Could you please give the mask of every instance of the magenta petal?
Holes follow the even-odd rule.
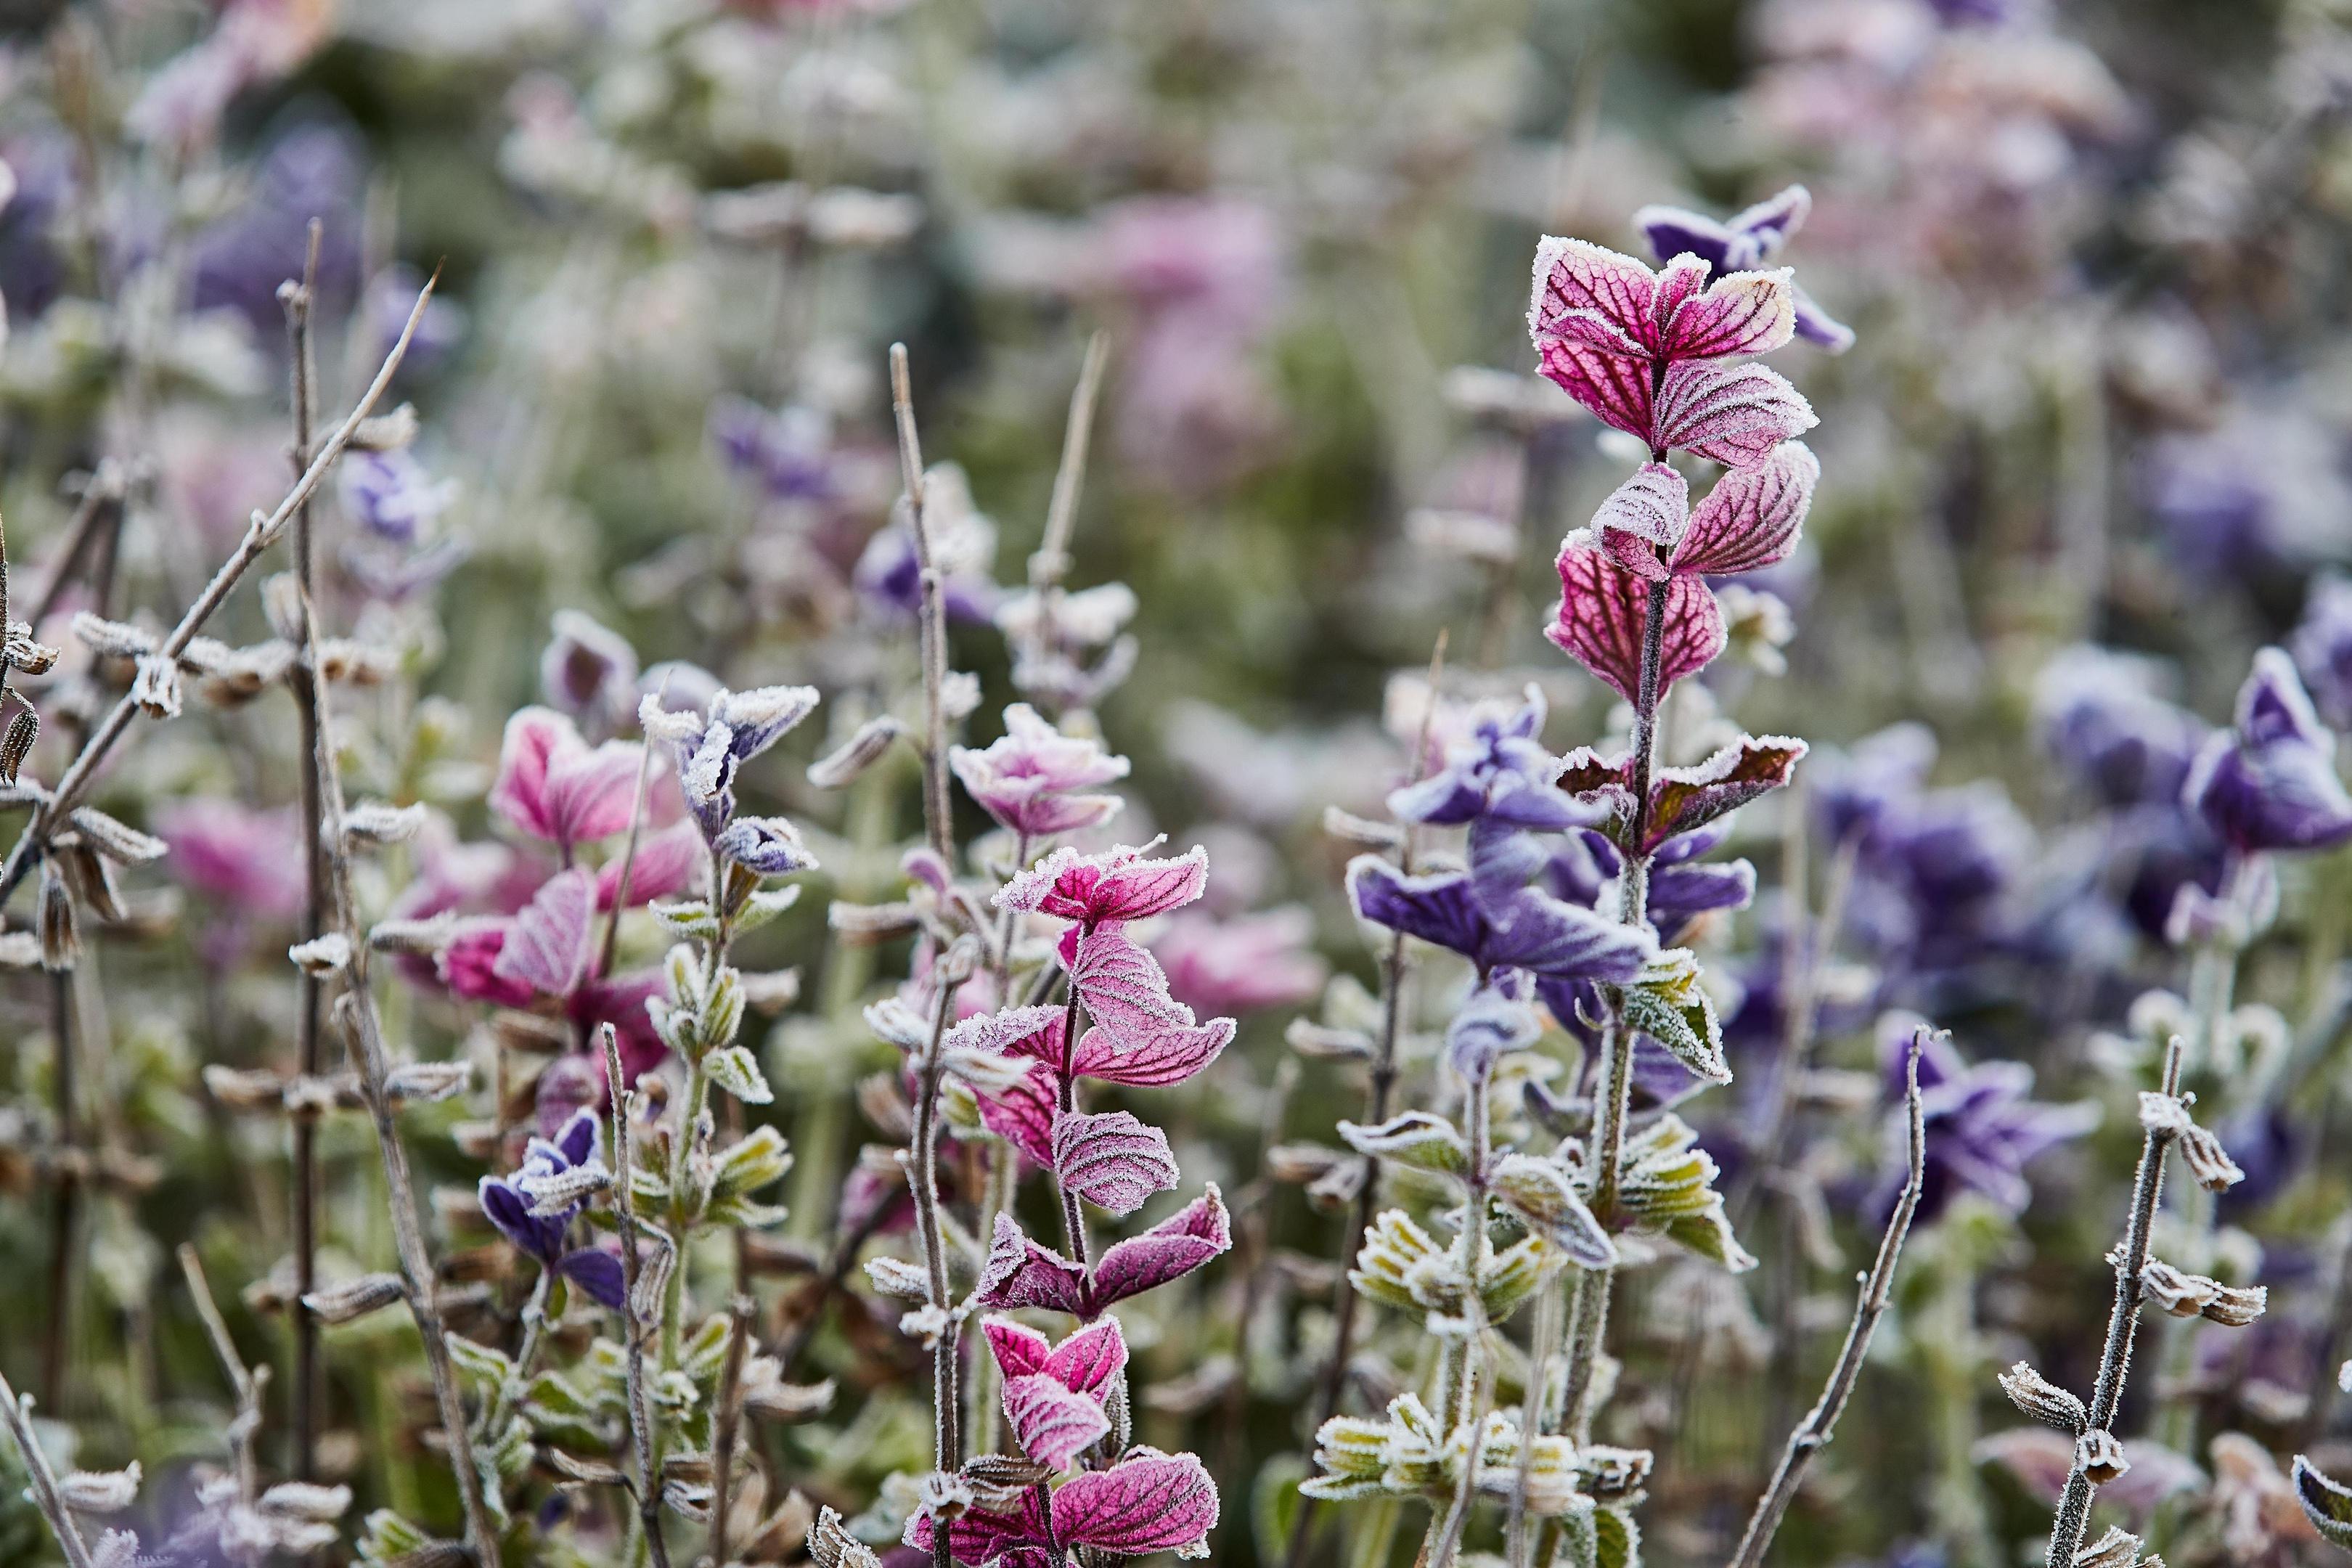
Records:
[[[1049,1169],[1054,1165],[1052,1127],[1057,1110],[1058,1076],[1047,1069],[1033,1068],[1026,1076],[1002,1090],[980,1097],[978,1108],[984,1126],[992,1133],[1015,1145],[1034,1164]]]
[[[437,961],[437,975],[454,994],[465,999],[513,1007],[529,1006],[536,994],[529,984],[505,977],[497,968],[509,934],[509,921],[482,918],[459,922]]]
[[[1690,520],[1687,482],[1677,470],[1661,462],[1646,463],[1612,492],[1592,517],[1593,527],[1622,531],[1671,550],[1682,538]]]
[[[1056,1117],[1052,1133],[1055,1171],[1062,1186],[1096,1205],[1120,1215],[1130,1214],[1155,1192],[1173,1189],[1181,1174],[1164,1134],[1127,1111],[1097,1114],[1069,1113]]]
[[[1052,1350],[1041,1370],[1069,1387],[1084,1394],[1100,1394],[1126,1365],[1129,1358],[1122,1328],[1117,1319],[1106,1318],[1076,1331]]]
[[[991,1250],[978,1287],[977,1297],[983,1305],[1003,1309],[1041,1308],[1088,1317],[1086,1272],[1082,1267],[1027,1238],[1008,1214],[998,1215]]]
[[[1118,926],[1102,926],[1084,937],[1071,969],[1071,982],[1092,1019],[1115,1039],[1140,1038],[1169,1024],[1192,1025],[1191,1012],[1171,999],[1166,975],[1153,955],[1131,942]]]
[[[1160,859],[1145,858],[1146,848],[1121,846],[1101,855],[1083,856],[1066,846],[1012,879],[993,900],[998,908],[1043,913],[1091,925],[1146,919],[1197,900],[1206,886],[1206,851],[1199,846],[1181,856]]]
[[[1546,636],[1629,700],[1637,699],[1648,597],[1653,591],[1667,594],[1660,676],[1660,693],[1674,681],[1705,668],[1721,650],[1727,638],[1718,605],[1703,582],[1680,575],[1657,587],[1622,568],[1594,544],[1589,531],[1570,534],[1557,561],[1564,595]]]
[[[1705,292],[1680,304],[1664,330],[1661,357],[1679,362],[1767,353],[1785,345],[1794,333],[1795,302],[1790,269],[1781,268],[1767,272],[1734,272],[1717,279]],[[1669,273],[1696,258],[1677,258]]]
[[[1205,1540],[1219,1520],[1219,1498],[1213,1482],[1199,1459],[1191,1454],[1165,1455],[1146,1447],[1106,1469],[1076,1476],[1053,1495],[1051,1511],[1055,1538],[1063,1543],[1089,1546],[1122,1556],[1171,1550],[1191,1556],[1205,1556]]]
[[[1793,548],[1812,498],[1820,472],[1819,461],[1802,442],[1790,441],[1778,446],[1758,465],[1727,470],[1696,509],[1672,564],[1676,573],[1717,575],[1757,571],[1784,560]]]
[[[517,827],[537,837],[552,840],[558,835],[547,797],[547,782],[552,755],[567,739],[575,746],[581,743],[571,720],[546,708],[528,707],[510,716],[504,732],[497,774],[488,799],[490,808]]]
[[[1539,371],[1604,423],[1651,444],[1654,398],[1651,362],[1605,353],[1587,344],[1558,337],[1538,337],[1537,343]]]
[[[1112,1245],[1103,1255],[1094,1269],[1091,1307],[1094,1313],[1113,1303],[1186,1275],[1231,1248],[1230,1219],[1217,1187],[1212,1184],[1202,1196],[1175,1215],[1139,1236]]]
[[[1803,433],[1818,422],[1808,402],[1780,374],[1759,364],[1690,361],[1677,363],[1667,371],[1656,392],[1654,430],[1645,432],[1656,450],[1681,447],[1731,467],[1748,466],[1762,460],[1777,445]]]
[[[689,819],[683,819],[641,838],[629,866],[627,901],[632,909],[688,890],[703,877],[708,861],[708,849],[698,826]],[[615,854],[597,873],[597,908],[609,911],[618,893],[623,857]]]
[[[1075,1075],[1130,1087],[1166,1087],[1189,1079],[1213,1062],[1235,1036],[1235,1020],[1220,1017],[1197,1026],[1165,1024],[1140,1037],[1114,1038],[1100,1028],[1089,1029],[1081,1038],[1072,1065]]]
[[[982,1329],[1001,1372],[1007,1380],[1034,1374],[1044,1370],[1053,1346],[1045,1335],[1008,1317],[992,1316],[982,1321]]]
[[[525,984],[548,996],[570,996],[586,973],[594,900],[593,879],[584,868],[575,868],[550,879],[528,906],[512,918],[503,947],[492,968],[499,979]]]
[[[1068,1468],[1077,1456],[1110,1432],[1110,1423],[1098,1398],[1071,1389],[1052,1376],[1034,1374],[1007,1379],[1003,1402],[1012,1434],[1024,1454],[1058,1471]]]
[[[1585,241],[1548,237],[1540,242],[1535,258],[1533,290],[1528,318],[1529,333],[1539,342],[1572,334],[1598,342],[1624,340],[1630,351],[1649,358],[1658,346],[1654,310],[1660,289],[1659,277],[1639,260]],[[1586,322],[1599,323],[1599,331]]]
[[[567,846],[592,842],[624,833],[629,826],[635,798],[637,778],[643,767],[641,746],[612,741],[590,751],[575,739],[572,747],[559,749],[551,759],[546,783],[546,801],[554,839]]]

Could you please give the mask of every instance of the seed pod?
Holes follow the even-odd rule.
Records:
[[[130,693],[131,699],[146,717],[158,721],[177,718],[182,710],[180,675],[176,664],[160,655],[146,655],[138,658],[136,674]]]
[[[465,1061],[409,1062],[393,1069],[385,1080],[385,1090],[392,1099],[405,1103],[435,1103],[450,1098],[470,1086],[473,1065]]]
[[[128,865],[146,864],[161,858],[170,848],[163,839],[130,827],[100,810],[85,806],[71,812],[69,819],[76,830],[99,851],[116,862]]]
[[[823,1509],[808,1536],[807,1550],[814,1568],[881,1568],[877,1555],[848,1533],[838,1512],[829,1506]]]
[[[1327,806],[1321,822],[1327,835],[1343,841],[1391,849],[1402,845],[1404,835],[1401,826],[1352,815],[1336,806]]]
[[[16,784],[22,764],[37,739],[41,723],[37,712],[26,705],[10,719],[4,735],[0,735],[0,780],[11,785]]]
[[[542,1445],[538,1452],[562,1479],[561,1484],[577,1485],[616,1486],[625,1484],[627,1478],[624,1471],[605,1461],[580,1458],[551,1445]]]
[[[2142,1561],[2137,1554],[2141,1539],[2111,1525],[2098,1541],[2078,1551],[2074,1559],[2074,1568],[2130,1568]],[[2148,1568],[2160,1568],[2160,1560],[2148,1560]]]
[[[418,416],[413,405],[404,402],[389,412],[364,419],[355,427],[348,446],[356,450],[382,452],[404,448],[414,442],[419,428]]]
[[[240,1069],[219,1064],[208,1064],[203,1068],[202,1079],[207,1092],[220,1104],[235,1110],[280,1110],[284,1103],[287,1084],[277,1073],[265,1069]]]
[[[836,900],[828,906],[827,923],[845,944],[858,946],[878,945],[919,929],[920,916],[911,903],[900,902],[877,905],[860,905]]]
[[[369,946],[375,951],[425,956],[434,955],[447,944],[453,921],[446,916],[425,920],[388,920],[380,921],[368,931]]]
[[[1359,1029],[1324,1026],[1302,1017],[1293,1019],[1285,1031],[1285,1040],[1293,1051],[1310,1059],[1341,1061],[1370,1060],[1376,1052],[1372,1038]]]
[[[2075,1453],[2075,1465],[2094,1485],[2113,1483],[2131,1468],[2122,1446],[2109,1430],[2098,1428],[2084,1432],[2078,1438]]]
[[[135,1500],[142,1473],[140,1464],[135,1460],[123,1469],[102,1472],[74,1471],[58,1479],[57,1488],[68,1507],[78,1512],[103,1514],[115,1513],[131,1507]]]
[[[145,630],[129,623],[111,620],[85,611],[77,613],[71,623],[72,634],[95,654],[102,658],[138,658],[152,653],[156,646],[154,638]]]
[[[396,652],[348,638],[330,638],[320,643],[318,653],[320,673],[330,681],[363,687],[378,686],[397,675],[400,662]]]
[[[0,647],[0,657],[9,668],[35,676],[45,674],[54,667],[60,657],[59,648],[35,641],[29,623],[16,622],[7,626],[4,647]]]
[[[367,802],[351,807],[344,813],[343,830],[346,842],[355,847],[393,845],[408,841],[423,827],[430,814],[422,803],[399,807],[382,802]]]
[[[44,858],[37,901],[37,923],[42,949],[42,967],[52,972],[71,971],[78,960],[80,949],[78,917],[56,854]]]
[[[299,582],[291,572],[272,574],[264,584],[262,596],[266,617],[275,635],[288,644],[299,647],[306,640],[307,623],[303,612],[303,598]]]
[[[334,1285],[322,1287],[301,1297],[302,1306],[326,1326],[341,1326],[402,1300],[405,1290],[401,1277],[388,1273],[371,1273]]]
[[[2177,1136],[2177,1145],[2184,1165],[2197,1184],[2210,1192],[2220,1193],[2243,1180],[2244,1173],[2224,1149],[2214,1133],[2194,1123]]]
[[[1318,1181],[1339,1165],[1360,1166],[1362,1159],[1326,1146],[1302,1143],[1271,1145],[1265,1150],[1263,1162],[1268,1174],[1276,1181],[1288,1184],[1306,1184]]]
[[[340,973],[348,966],[352,954],[351,943],[341,932],[330,932],[310,941],[289,947],[288,956],[304,973],[315,979],[328,979]]]
[[[867,721],[843,744],[808,767],[807,777],[814,787],[829,790],[843,788],[861,775],[887,752],[892,743],[906,732],[905,726],[894,717],[886,713]]]
[[[532,1201],[528,1212],[534,1217],[556,1217],[565,1215],[577,1205],[613,1186],[612,1173],[600,1163],[593,1163],[550,1174],[520,1178],[516,1184]]]
[[[55,862],[76,902],[89,910],[102,924],[116,924],[125,919],[109,864],[77,833],[68,832],[52,841],[50,859]]]
[[[2021,1360],[1998,1378],[2001,1389],[2018,1409],[2030,1417],[2079,1436],[2087,1428],[2087,1412],[2082,1401],[2070,1392],[2049,1382],[2028,1363]]]
[[[0,931],[0,968],[26,969],[39,966],[42,962],[42,950],[39,937],[32,931]]]

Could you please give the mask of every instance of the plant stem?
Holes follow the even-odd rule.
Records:
[[[1648,826],[1651,783],[1654,769],[1666,595],[1654,585],[1646,595],[1642,658],[1634,710],[1632,813],[1620,903],[1620,922],[1638,928],[1645,923],[1650,856],[1643,847]],[[1614,1001],[1610,999],[1599,1048],[1606,1077],[1596,1088],[1592,1210],[1605,1228],[1613,1223],[1630,1100],[1634,1032],[1621,1026]],[[1580,1273],[1570,1335],[1570,1358],[1561,1422],[1579,1445],[1585,1441],[1591,1413],[1585,1407],[1604,1339],[1616,1270],[1611,1268]]]
[[[389,386],[433,293],[434,283],[429,279],[373,380],[271,514],[253,520],[239,543],[158,647],[158,657],[176,658],[198,634],[251,566],[284,531],[297,511],[308,501]],[[4,904],[20,884],[58,823],[69,815],[139,711],[137,703],[127,692],[100,722],[47,797],[36,804],[30,819],[0,867],[0,904]]]
[[[30,1426],[30,1396],[19,1396],[0,1374],[0,1419],[4,1419],[25,1461],[34,1501],[64,1551],[70,1568],[94,1568],[94,1560],[59,1492],[57,1478]]]
[[[608,1023],[601,1026],[612,1108],[612,1139],[614,1154],[614,1193],[625,1288],[623,1319],[626,1397],[638,1479],[636,1489],[636,1541],[631,1544],[630,1560],[635,1562],[639,1550],[648,1552],[659,1568],[669,1568],[662,1529],[659,1465],[656,1456],[656,1431],[645,1385],[644,1342],[646,1327],[638,1318],[639,1239],[632,1186],[633,1156],[632,1131],[637,1094],[625,1086],[615,1028]]]
[[[920,575],[920,651],[925,693],[925,739],[922,759],[926,827],[931,848],[945,861],[952,863],[951,815],[946,780],[945,731],[942,690],[947,672],[946,630],[940,574],[933,558],[926,512],[926,486],[912,404],[907,352],[903,343],[893,343],[888,353],[902,475]]]
[[[294,1336],[293,1385],[290,1392],[292,1472],[299,1480],[315,1480],[319,1383],[319,1324],[303,1300],[316,1287],[318,1175],[315,1114],[299,1110],[293,1119],[293,1217],[296,1287],[289,1304]],[[307,943],[325,931],[328,915],[321,829],[321,792],[319,773],[320,720],[306,664],[296,663],[289,680],[297,711],[300,742],[300,812],[306,851],[303,858],[306,900],[299,938]],[[289,454],[297,481],[310,463],[315,355],[310,321],[322,228],[315,217],[310,225],[302,279],[280,290],[289,337],[293,439]],[[297,1035],[299,1072],[308,1079],[321,1074],[322,985],[317,977],[298,969]],[[303,602],[315,605],[317,592],[311,506],[307,498],[294,511],[291,538],[293,567]]]
[[[2087,1415],[2088,1430],[2107,1430],[2116,1417],[2127,1375],[2153,1224],[2160,1202],[2165,1155],[2173,1133],[2152,1125],[2146,1130],[2121,1261],[2116,1268],[2116,1289],[2101,1363]],[[2096,1487],[2084,1471],[2083,1448],[2078,1446],[2055,1518],[2046,1560],[2050,1564],[2069,1568],[2081,1547]],[[2168,1046],[2160,1091],[2168,1096],[2178,1094],[2182,1066],[2183,1044],[2177,1037]]]
[[[55,1166],[48,1285],[49,1306],[41,1376],[43,1404],[63,1415],[71,1346],[79,1220],[84,1161],[79,1119],[78,1058],[71,970],[49,972],[52,1047],[52,1092],[57,1113],[56,1149],[60,1158]]]
[[[1864,1279],[1842,1350],[1818,1402],[1790,1436],[1778,1466],[1749,1520],[1730,1568],[1759,1568],[1811,1459],[1830,1442],[1837,1421],[1849,1400],[1878,1321],[1887,1306],[1895,1268],[1924,1187],[1924,1112],[1916,1069],[1927,1035],[1924,1027],[1915,1036],[1906,1062],[1906,1103],[1908,1164],[1906,1183],[1886,1227],[1871,1270]]]
[[[946,1245],[937,1184],[938,1109],[943,1066],[943,1039],[953,1010],[954,984],[950,984],[944,954],[939,962],[939,986],[915,1111],[914,1143],[910,1172],[920,1241],[927,1268],[929,1304],[950,1319],[935,1326],[937,1338],[933,1350],[934,1468],[943,1475],[961,1466],[961,1405],[958,1390],[958,1336],[951,1331],[953,1321]],[[933,1568],[950,1568],[950,1532],[945,1520],[934,1520]]]
[[[1466,1181],[1468,1190],[1455,1266],[1465,1284],[1465,1310],[1469,1328],[1462,1345],[1460,1408],[1471,1432],[1462,1476],[1454,1501],[1442,1521],[1433,1519],[1424,1558],[1428,1568],[1450,1568],[1456,1556],[1476,1488],[1484,1425],[1492,1393],[1491,1383],[1482,1380],[1484,1341],[1488,1328],[1477,1281],[1488,1255],[1489,1068],[1470,1074],[1463,1113],[1470,1146]]]
[[[731,1474],[741,1415],[740,1397],[742,1366],[751,1335],[755,1305],[749,1296],[738,1294],[730,1303],[730,1331],[717,1396],[714,1422],[711,1520],[709,1551],[713,1568],[727,1568],[728,1517],[732,1502]]]

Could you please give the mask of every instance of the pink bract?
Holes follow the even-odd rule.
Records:
[[[492,808],[521,831],[567,847],[612,837],[628,828],[641,763],[640,747],[613,741],[591,749],[572,720],[547,708],[530,707],[518,711],[509,721],[502,743],[499,771],[489,798]]]
[[[1144,919],[1177,909],[1198,899],[1206,886],[1206,849],[1197,846],[1182,856],[1158,859],[1144,858],[1150,847],[1119,847],[1101,854],[1084,856],[1066,845],[1009,880],[992,900],[999,909],[1042,913],[1087,925]]]

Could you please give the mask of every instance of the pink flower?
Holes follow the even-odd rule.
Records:
[[[1213,1481],[1197,1458],[1138,1446],[1108,1468],[1076,1475],[1049,1496],[1033,1488],[1012,1513],[970,1509],[948,1526],[952,1553],[958,1563],[1013,1568],[1053,1568],[1070,1560],[1072,1549],[1083,1547],[1117,1556],[1139,1556],[1168,1550],[1188,1559],[1207,1557],[1206,1537],[1219,1521],[1219,1499]],[[934,1540],[929,1518],[919,1515],[908,1522],[905,1541],[910,1546],[929,1552]]]
[[[1105,922],[1139,920],[1171,910],[1200,898],[1206,882],[1206,851],[1197,846],[1182,857],[1155,860],[1143,858],[1155,843],[1139,847],[1121,846],[1103,854],[1084,856],[1066,846],[1008,881],[992,900],[999,909],[1046,914],[1090,927]]]
[[[1790,441],[1772,448],[1759,462],[1725,473],[1695,509],[1688,505],[1686,482],[1663,462],[1644,465],[1605,500],[1590,527],[1569,534],[1558,559],[1563,597],[1546,636],[1629,700],[1638,692],[1644,626],[1652,593],[1667,595],[1659,689],[1704,667],[1723,649],[1727,635],[1721,611],[1705,577],[1749,572],[1779,563],[1792,550],[1818,480],[1819,462],[1802,443]]]
[[[950,749],[950,763],[968,792],[1001,826],[1037,840],[1100,825],[1119,808],[1117,796],[1080,793],[1126,776],[1129,767],[1126,758],[1111,755],[1097,739],[1065,736],[1024,702],[1005,709],[1006,734],[983,751],[960,747]]]
[[[153,823],[157,833],[170,847],[169,868],[186,887],[233,913],[272,921],[291,921],[304,907],[307,885],[302,864],[302,833],[299,816],[291,810],[256,810],[230,800],[205,798],[170,802],[158,807]]]
[[[1710,281],[1710,268],[1695,255],[1679,255],[1658,273],[1634,258],[1582,241],[1547,237],[1538,247],[1528,325],[1544,374],[1604,422],[1643,439],[1656,458],[1677,447],[1729,465],[1748,464],[1817,423],[1807,402],[1778,374],[1759,365],[1719,363],[1729,356],[1758,354],[1783,346],[1794,332],[1795,298],[1789,269],[1729,273]]]
[[[1196,910],[1174,916],[1154,943],[1157,955],[1168,973],[1171,994],[1193,1008],[1212,1015],[1233,1015],[1297,1005],[1318,994],[1329,970],[1327,963],[1310,949],[1315,928],[1310,912],[1298,905],[1218,921]]]
[[[982,1304],[1009,1310],[1034,1308],[1062,1311],[1090,1321],[1117,1302],[1185,1276],[1231,1248],[1230,1218],[1218,1188],[1212,1183],[1202,1196],[1163,1222],[1108,1247],[1090,1269],[1028,1238],[1010,1215],[999,1214],[977,1296]]]
[[[1118,1321],[1109,1318],[1082,1328],[1055,1347],[1044,1335],[1003,1316],[985,1319],[982,1326],[1004,1379],[1003,1402],[1014,1439],[1028,1457],[1058,1470],[1067,1469],[1076,1457],[1109,1433],[1111,1425],[1103,1403],[1129,1357]]]
[[[1189,1008],[1147,1035],[1122,1039],[1099,1023],[1083,1034],[1074,1052],[1064,1058],[1065,1016],[1061,1007],[1016,1008],[961,1026],[950,1043],[983,1043],[978,1030],[987,1031],[986,1044],[1010,1057],[1029,1058],[1040,1064],[1008,1086],[982,1095],[978,1109],[989,1131],[1013,1142],[1041,1167],[1057,1168],[1055,1134],[1064,1080],[1090,1079],[1130,1088],[1166,1087],[1190,1079],[1213,1061],[1234,1037],[1234,1024],[1229,1017],[1192,1026]]]
[[[584,868],[572,868],[548,879],[524,907],[509,917],[480,917],[460,922],[439,958],[437,973],[443,984],[458,997],[511,1008],[533,1008],[544,999],[554,1002],[585,1040],[600,1024],[612,1023],[619,1035],[625,1068],[633,1076],[657,1065],[666,1050],[653,1026],[645,1003],[662,989],[661,976],[653,970],[607,976],[596,970],[604,923],[597,917],[596,878]]]
[[[492,808],[521,831],[567,848],[617,835],[628,828],[641,763],[640,747],[613,741],[591,749],[571,719],[544,708],[530,707],[514,713],[506,728],[497,778],[489,796]]]

